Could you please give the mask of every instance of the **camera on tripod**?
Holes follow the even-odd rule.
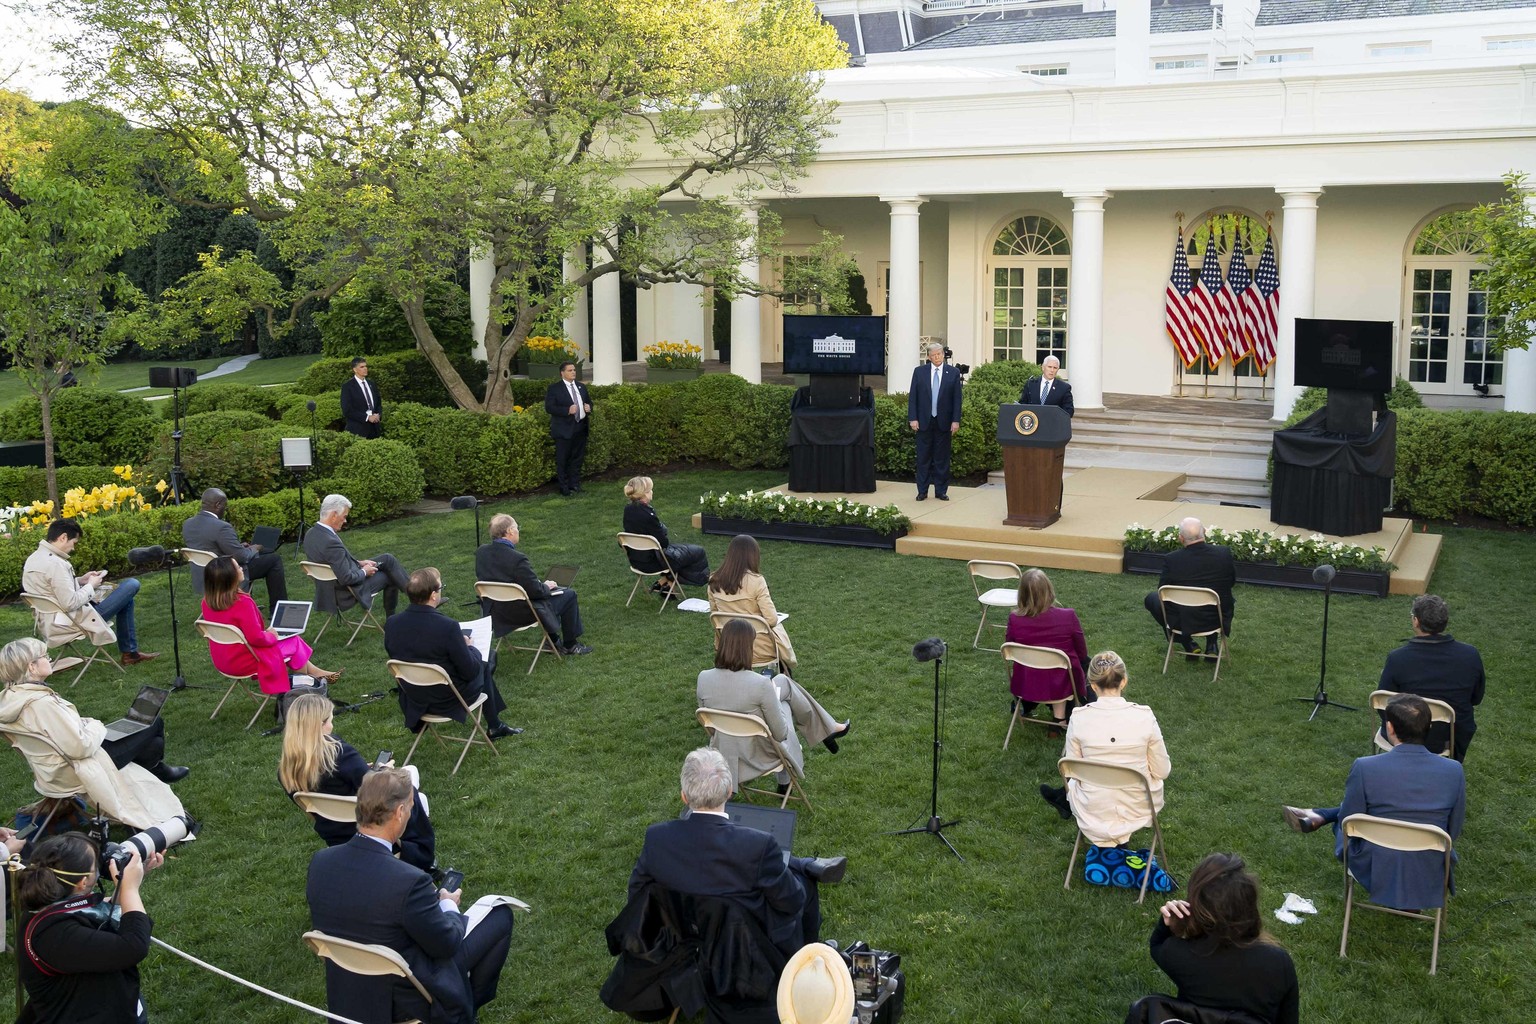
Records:
[[[88,834],[97,844],[100,850],[99,874],[105,879],[119,876],[136,850],[142,863],[153,853],[161,853],[199,832],[202,826],[189,815],[178,815],[129,837],[122,843],[111,842],[109,838],[109,824],[106,818],[95,818]],[[116,866],[116,875],[108,869]]]
[[[850,945],[841,952],[849,964],[854,988],[856,1021],[860,1024],[896,1024],[900,1021],[904,1007],[905,977],[901,969],[901,958],[899,954],[871,949],[867,942],[860,940]]]

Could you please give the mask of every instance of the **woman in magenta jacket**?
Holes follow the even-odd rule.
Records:
[[[1083,629],[1074,611],[1057,605],[1053,586],[1044,572],[1038,569],[1029,569],[1021,575],[1016,609],[1009,615],[1005,639],[1009,642],[1057,649],[1066,654],[1071,662],[1071,675],[1059,669],[1041,670],[1013,664],[1010,689],[1013,695],[1026,703],[1026,714],[1037,702],[1050,704],[1054,721],[1065,726],[1067,714],[1066,702],[1075,698],[1080,702],[1087,699],[1085,668],[1088,658]]]
[[[267,629],[255,602],[239,588],[244,577],[242,568],[232,557],[222,556],[210,561],[204,570],[205,587],[201,613],[202,619],[234,626],[239,629],[255,654],[255,663],[244,647],[210,642],[210,655],[218,671],[233,675],[256,673],[259,689],[265,694],[281,694],[291,689],[290,671],[306,674],[318,680],[334,681],[342,672],[327,672],[311,662],[312,650],[299,635],[281,639]]]

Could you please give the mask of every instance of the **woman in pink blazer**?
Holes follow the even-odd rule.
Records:
[[[281,694],[291,689],[290,671],[307,674],[318,680],[333,681],[342,673],[322,670],[311,661],[312,650],[299,635],[281,639],[266,628],[255,602],[239,588],[245,575],[239,564],[232,557],[223,556],[210,560],[204,571],[205,584],[201,615],[205,620],[232,625],[239,629],[255,653],[255,663],[245,648],[210,642],[210,655],[216,668],[233,676],[256,672],[259,689],[265,694]]]
[[[1075,698],[1080,702],[1086,699],[1087,693],[1084,671],[1088,658],[1083,629],[1074,611],[1057,605],[1053,586],[1044,572],[1038,569],[1029,569],[1022,574],[1019,585],[1017,607],[1008,617],[1005,641],[1060,650],[1067,655],[1071,663],[1071,674],[1059,669],[1047,670],[1029,668],[1015,663],[1012,668],[1010,689],[1015,697],[1029,704],[1050,703],[1054,721],[1064,726],[1066,722],[1066,702]]]

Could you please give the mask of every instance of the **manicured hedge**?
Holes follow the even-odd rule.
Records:
[[[278,418],[277,401],[281,394],[277,389],[214,380],[202,383],[183,392],[180,402],[182,417],[216,411],[245,411],[259,414],[270,419]],[[167,419],[173,419],[172,401],[158,402],[160,414]]]
[[[440,379],[425,356],[415,351],[389,353],[368,357],[370,382],[377,386],[387,411],[390,403],[410,401],[433,406],[451,406],[452,402]],[[324,395],[339,396],[341,386],[352,374],[349,358],[316,360],[294,384],[293,391],[314,396]],[[487,369],[485,362],[460,356],[450,358],[465,383],[482,399]]]
[[[32,467],[0,467],[0,507],[26,505],[37,500],[46,500],[47,494],[46,473],[44,469]],[[77,486],[89,490],[106,483],[120,482],[110,466],[66,466],[57,468],[57,480],[60,496]]]
[[[1471,514],[1520,526],[1536,526],[1536,422],[1536,417],[1524,413],[1417,410],[1399,412],[1395,490],[1397,508],[1417,516],[1448,520]]]

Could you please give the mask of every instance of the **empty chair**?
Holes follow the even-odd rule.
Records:
[[[1006,614],[1003,622],[992,622],[989,617],[992,610],[997,608],[1011,610],[1018,601],[1018,587],[1022,574],[1021,567],[1011,562],[982,560],[969,560],[966,566],[981,609],[980,620],[972,648],[997,651],[999,649],[980,646],[981,635],[988,625],[1000,629],[1006,628]]]
[[[1362,813],[1345,816],[1340,825],[1346,839],[1358,838],[1375,846],[1402,852],[1440,852],[1443,858],[1443,878],[1439,902],[1432,912],[1399,909],[1364,901],[1358,908],[1421,920],[1434,921],[1434,930],[1429,974],[1433,975],[1437,972],[1438,948],[1448,900],[1453,859],[1453,840],[1447,832],[1433,825],[1390,819]],[[1354,900],[1356,881],[1349,865],[1349,844],[1346,840],[1344,858],[1346,898],[1339,956],[1345,959]]]

